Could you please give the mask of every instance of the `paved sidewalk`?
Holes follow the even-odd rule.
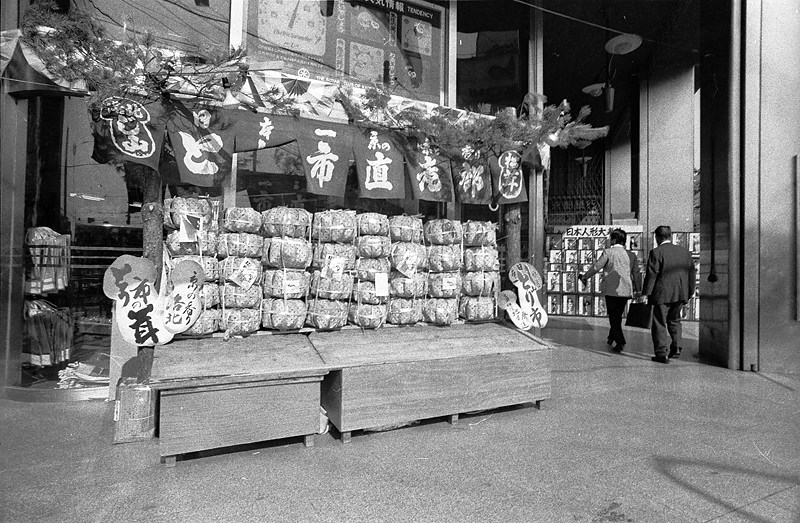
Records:
[[[543,410],[525,406],[463,416],[454,427],[438,419],[383,433],[355,433],[350,444],[342,446],[333,434],[318,436],[315,448],[304,448],[301,437],[187,459],[171,469],[160,464],[157,440],[113,446],[113,405],[100,401],[61,403],[0,402],[0,520],[11,522],[500,522],[800,522],[800,376],[735,372],[698,362],[696,324],[686,324],[686,345],[680,360],[665,365],[652,362],[648,332],[626,328],[627,348],[621,355],[610,352],[605,342],[607,325],[603,319],[555,318],[543,334],[553,345],[553,399],[543,402]]]

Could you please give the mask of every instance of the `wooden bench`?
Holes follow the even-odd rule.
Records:
[[[220,337],[179,340],[155,350],[150,386],[159,392],[158,424],[160,456],[168,466],[174,466],[177,456],[185,453],[303,435],[306,446],[312,446],[320,424],[320,384],[328,368],[303,334],[262,335],[224,341]]]
[[[453,424],[461,413],[527,403],[539,403],[551,397],[551,349],[541,339],[500,324],[486,323],[455,325],[447,327],[418,326],[364,331],[317,332],[310,334],[309,339],[330,370],[322,384],[322,403],[332,424],[340,431],[343,443],[349,442],[352,431],[392,425],[417,420],[447,416]]]

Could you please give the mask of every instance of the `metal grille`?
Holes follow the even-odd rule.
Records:
[[[583,151],[571,148],[565,151],[553,151],[552,161],[547,190],[548,202],[545,220],[548,228],[560,226],[583,224],[588,225],[601,224],[603,220],[603,202],[604,170],[603,155],[600,149],[591,150],[588,148]]]

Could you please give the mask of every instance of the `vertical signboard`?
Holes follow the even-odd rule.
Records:
[[[366,87],[380,85],[398,96],[435,103],[443,103],[445,22],[445,8],[420,0],[248,0],[246,19],[247,54],[257,60],[283,61],[283,71],[288,74],[347,85]]]

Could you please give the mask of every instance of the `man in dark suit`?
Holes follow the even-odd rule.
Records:
[[[682,308],[695,292],[695,268],[690,252],[684,248],[671,243],[672,233],[670,227],[661,225],[654,232],[657,245],[649,254],[646,275],[642,294],[648,296],[648,303],[653,306],[653,318],[651,330],[655,355],[652,360],[661,363],[669,363],[669,358],[679,358],[681,350],[680,344],[682,330],[680,314]]]

